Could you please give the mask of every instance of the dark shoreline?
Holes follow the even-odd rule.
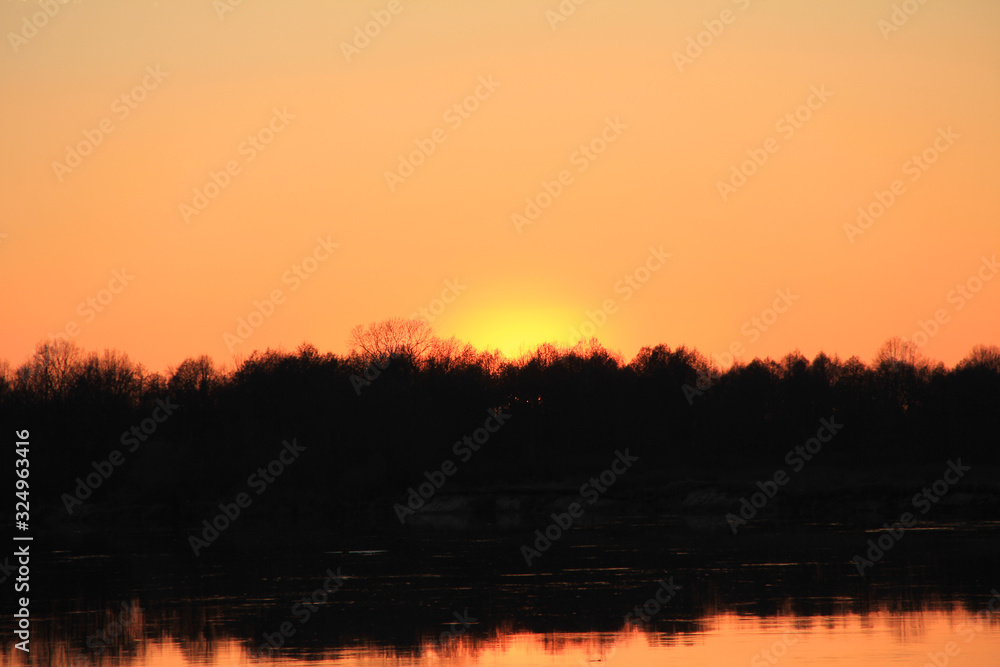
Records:
[[[817,523],[836,524],[864,529],[894,522],[903,512],[912,512],[920,522],[958,524],[1000,518],[1000,469],[977,466],[933,503],[920,497],[943,475],[929,466],[917,471],[837,470],[816,467],[792,477],[785,485],[769,484],[776,471],[709,471],[686,468],[671,473],[628,473],[591,504],[579,493],[587,478],[523,485],[507,485],[476,489],[462,488],[460,479],[450,480],[401,521],[399,509],[414,499],[411,493],[343,501],[324,497],[322,490],[276,484],[233,521],[233,527],[264,528],[278,532],[314,530],[318,528],[369,529],[390,533],[408,529],[468,529],[478,527],[503,531],[549,521],[551,513],[564,513],[572,502],[584,508],[576,523],[585,526],[610,520],[671,518],[702,531],[732,531],[726,516],[743,518],[736,529],[743,531]],[[216,501],[189,501],[179,506],[159,502],[139,503],[140,494],[124,489],[87,500],[69,516],[62,505],[39,505],[35,526],[61,534],[113,531],[195,532],[203,520],[220,514],[219,503],[232,506],[232,494]]]

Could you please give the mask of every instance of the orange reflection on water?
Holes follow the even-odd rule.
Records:
[[[179,667],[192,665],[217,666],[264,664],[303,666],[329,665],[366,667],[378,665],[462,667],[471,666],[508,667],[652,667],[666,664],[712,666],[764,665],[880,667],[889,664],[911,667],[935,666],[984,667],[997,665],[1000,646],[1000,618],[983,610],[977,614],[956,610],[811,617],[788,616],[767,618],[722,614],[697,621],[678,621],[678,627],[691,628],[668,633],[648,632],[634,628],[615,633],[502,633],[486,638],[466,636],[443,643],[430,639],[414,651],[404,652],[383,646],[361,645],[355,647],[297,652],[286,650],[258,659],[248,655],[243,642],[230,638],[185,644],[170,637],[149,639],[130,656],[109,652],[94,662],[70,654],[65,640],[34,646],[35,664],[110,665],[125,667]],[[5,652],[4,663],[28,665],[19,651]]]

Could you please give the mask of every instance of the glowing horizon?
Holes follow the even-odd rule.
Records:
[[[713,359],[739,348],[741,361],[800,352],[870,360],[884,340],[897,335],[917,342],[923,355],[953,366],[977,344],[1000,344],[999,191],[1000,43],[1000,5],[981,0],[921,4],[913,14],[898,14],[893,0],[754,1],[585,3],[564,16],[557,2],[523,0],[492,6],[358,0],[350,3],[133,3],[128,6],[56,3],[57,11],[39,20],[40,4],[10,2],[0,5],[0,25],[6,26],[0,80],[8,94],[0,112],[9,157],[0,168],[6,215],[0,223],[0,277],[7,286],[0,328],[0,358],[18,366],[37,344],[60,332],[87,350],[117,349],[156,370],[205,353],[222,363],[266,347],[293,350],[303,342],[343,355],[352,326],[426,310],[437,334],[514,356],[545,341],[569,346],[578,332],[631,359],[642,346],[687,346]]]

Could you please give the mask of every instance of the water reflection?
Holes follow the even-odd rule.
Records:
[[[3,665],[136,665],[357,664],[566,665],[572,667],[648,664],[719,665],[926,665],[935,655],[943,665],[1000,665],[1000,573],[996,569],[997,526],[972,524],[910,534],[863,578],[849,560],[864,533],[835,527],[732,535],[681,533],[673,526],[634,523],[575,531],[537,567],[528,569],[519,555],[522,532],[366,534],[303,537],[301,542],[258,543],[255,550],[220,544],[210,555],[193,560],[182,539],[120,544],[102,554],[94,543],[40,557],[32,581],[32,651],[29,660],[6,640],[0,646]],[[343,573],[342,585],[328,595],[316,595],[332,572]],[[12,637],[9,615],[0,621],[4,637]],[[173,541],[182,546],[175,552],[161,550]]]
[[[74,654],[69,642],[53,637],[35,646],[30,664],[22,655],[4,653],[5,664],[177,667],[183,665],[224,666],[254,664],[309,665],[480,665],[521,667],[562,665],[574,667],[602,667],[675,664],[680,665],[838,665],[865,666],[947,664],[975,667],[996,665],[1000,641],[1000,614],[954,609],[899,613],[886,611],[862,615],[850,614],[822,617],[779,616],[767,618],[722,614],[701,620],[697,626],[671,634],[627,628],[615,633],[561,633],[499,632],[485,637],[471,633],[443,642],[431,637],[415,649],[401,650],[373,643],[323,650],[279,651],[258,659],[249,656],[245,642],[232,637],[205,637],[199,642],[186,641],[168,633],[137,639],[133,632],[102,654]]]

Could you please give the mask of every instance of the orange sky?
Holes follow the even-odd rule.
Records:
[[[545,339],[566,342],[589,320],[597,337],[629,358],[644,344],[690,345],[710,355],[742,343],[744,358],[824,351],[869,359],[885,337],[920,332],[919,320],[940,319],[921,351],[953,365],[976,343],[1000,343],[1000,283],[987,260],[1000,254],[1000,41],[1000,5],[990,0],[927,1],[911,16],[896,14],[889,0],[759,0],[586,2],[564,18],[556,0],[243,3],[210,2],[54,3],[49,18],[35,2],[0,3],[1,50],[0,273],[0,356],[20,364],[40,340],[63,330],[86,349],[120,348],[157,371],[204,352],[224,361],[259,348],[311,343],[341,353],[352,325],[429,308],[437,333],[510,350]],[[280,303],[239,341],[237,324],[277,291]],[[896,200],[866,228],[852,231],[861,206],[878,212],[877,190]],[[378,17],[367,45],[345,46]],[[744,163],[746,183],[719,190]],[[411,174],[399,160],[421,149]],[[910,162],[925,151],[933,165]]]

